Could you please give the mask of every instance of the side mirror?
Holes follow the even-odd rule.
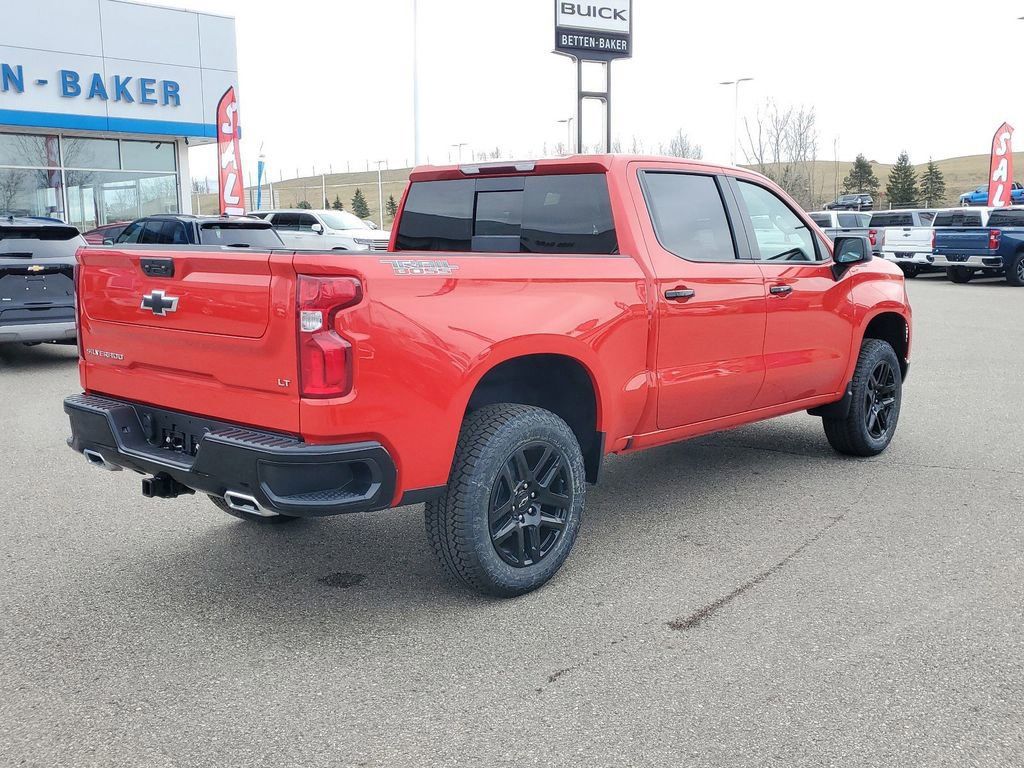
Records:
[[[311,228],[313,232],[319,234],[323,234],[324,230],[323,226],[319,223],[314,223]]]
[[[114,244],[114,240],[110,238],[105,238],[103,241],[103,245],[109,246]]]
[[[872,257],[870,242],[866,236],[839,236],[833,242],[833,274],[837,280],[854,264],[870,261]]]

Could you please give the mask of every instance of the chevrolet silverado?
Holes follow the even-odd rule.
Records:
[[[899,268],[873,256],[866,237],[827,238],[786,194],[758,173],[688,160],[615,155],[414,170],[403,196],[388,252],[322,253],[251,249],[86,246],[79,251],[78,292],[82,393],[66,399],[74,449],[96,466],[140,472],[145,496],[170,498],[199,491],[220,509],[243,520],[271,523],[424,502],[427,537],[445,571],[488,595],[512,596],[537,588],[559,571],[580,530],[588,484],[599,481],[603,459],[802,410],[822,417],[826,439],[840,454],[874,456],[888,447],[897,426],[911,345],[911,312]]]

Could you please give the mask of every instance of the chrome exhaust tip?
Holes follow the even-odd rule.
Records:
[[[84,449],[82,452],[88,463],[92,466],[110,471],[122,471],[122,467],[107,462],[99,452],[89,449]]]
[[[233,491],[228,491],[224,494],[223,498],[228,507],[235,511],[265,517],[272,517],[277,516],[277,513],[272,511],[263,509],[259,503],[253,496]]]

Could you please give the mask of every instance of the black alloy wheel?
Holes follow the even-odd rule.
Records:
[[[505,461],[491,491],[488,516],[491,541],[500,558],[509,565],[519,568],[535,565],[542,561],[558,543],[565,529],[573,499],[572,483],[567,459],[558,447],[544,441],[533,441],[516,449]]]
[[[889,361],[883,360],[877,362],[869,377],[865,391],[865,399],[864,418],[866,431],[873,439],[880,440],[885,436],[892,425],[892,418],[896,403],[897,391],[898,386],[895,371]]]

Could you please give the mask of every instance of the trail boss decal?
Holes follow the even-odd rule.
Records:
[[[390,264],[396,276],[450,275],[455,271],[459,269],[458,265],[450,264],[446,259],[434,260],[397,259],[393,260],[379,260],[383,264]]]

